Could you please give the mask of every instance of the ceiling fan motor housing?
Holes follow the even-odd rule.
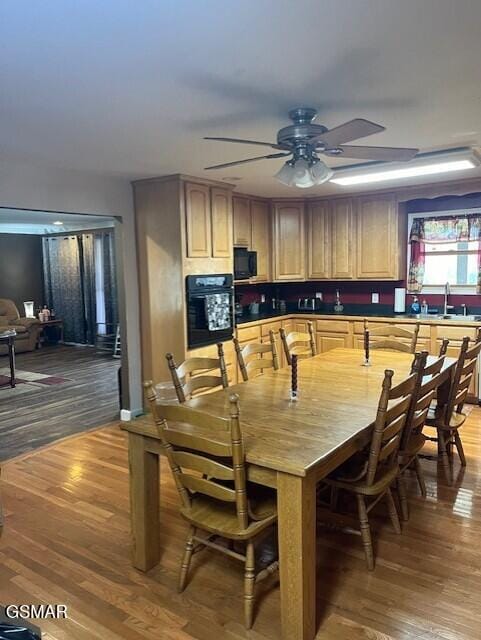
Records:
[[[311,137],[320,135],[328,130],[323,125],[313,124],[312,121],[316,116],[318,112],[314,109],[301,107],[290,111],[289,116],[294,124],[280,129],[277,135],[277,140],[278,144],[286,145],[291,148],[299,147],[299,143],[303,143],[307,145]]]

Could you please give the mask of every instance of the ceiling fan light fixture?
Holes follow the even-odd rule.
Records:
[[[295,172],[293,165],[293,160],[288,160],[290,161],[285,162],[279,171],[275,174],[275,178],[280,182],[288,186],[293,186],[293,179]]]
[[[333,172],[331,168],[326,165],[323,161],[319,160],[311,164],[311,173],[312,177],[316,184],[322,184],[327,181],[333,176]]]
[[[275,176],[280,182],[288,186],[302,188],[308,188],[328,181],[333,174],[332,170],[321,160],[317,159],[309,161],[304,158],[300,158],[296,160],[290,160],[286,162]]]

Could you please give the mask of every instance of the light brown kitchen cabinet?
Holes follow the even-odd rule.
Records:
[[[316,280],[330,278],[331,268],[330,233],[330,211],[328,201],[320,201],[308,203],[307,226],[307,278]]]
[[[357,257],[356,276],[360,279],[398,279],[402,277],[400,273],[400,252],[405,250],[405,246],[400,247],[401,241],[400,235],[398,232],[400,219],[398,215],[396,198],[394,194],[382,194],[357,198]]]
[[[353,245],[354,221],[353,202],[351,198],[334,199],[331,204],[331,278],[336,279],[352,279],[354,276],[354,260]]]
[[[316,336],[317,348],[317,353],[323,353],[330,350],[337,348],[347,348],[352,346],[350,337],[348,335],[331,333],[323,333],[317,332]]]
[[[234,243],[236,245],[250,247],[251,239],[251,221],[250,202],[249,198],[234,196],[232,200],[233,206]]]
[[[227,258],[232,255],[232,216],[231,195],[230,191],[218,188],[211,188],[211,217],[212,239],[212,257]]]
[[[300,201],[274,202],[274,280],[283,281],[303,280],[305,276],[305,247],[304,224],[304,203]]]
[[[257,253],[257,276],[253,278],[256,282],[269,281],[271,277],[270,260],[271,256],[270,245],[270,207],[268,202],[256,200],[252,200],[250,209],[251,215],[251,239],[250,248]]]
[[[210,191],[209,186],[191,183],[185,183],[185,190],[186,224],[187,248],[187,258],[206,258],[211,257],[212,248],[211,235],[211,218]]]

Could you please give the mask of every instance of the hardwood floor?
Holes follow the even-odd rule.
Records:
[[[58,345],[46,347],[33,352],[18,354],[16,360],[17,370],[46,374],[70,379],[63,384],[47,386],[18,395],[11,394],[9,389],[0,391],[0,461],[9,459],[27,451],[35,449],[63,437],[82,432],[117,419],[119,411],[117,380],[117,371],[120,363],[109,355],[96,352],[93,348]],[[8,365],[6,357],[0,357],[0,367]]]
[[[168,526],[162,531],[160,542],[164,550],[160,565],[145,575],[131,567],[130,554],[128,471],[125,434],[114,424],[100,430],[69,439],[3,465],[1,486],[6,519],[4,535],[0,541],[0,603],[67,603],[69,619],[43,622],[41,626],[50,640],[127,639],[216,640],[277,640],[280,636],[279,613],[279,592],[274,578],[259,584],[257,613],[252,631],[248,634],[243,628],[242,573],[239,563],[207,550],[195,556],[190,580],[183,595],[176,592],[178,568],[187,527],[178,515],[176,491],[165,464],[163,466],[161,507],[167,515]],[[373,511],[373,525],[377,547],[377,561],[374,573],[367,572],[360,538],[320,528],[318,547],[318,638],[337,640],[474,640],[480,637],[481,552],[478,541],[481,534],[481,409],[475,407],[462,431],[469,466],[452,487],[446,486],[434,462],[423,461],[429,494],[425,501],[418,495],[414,476],[409,485],[411,515],[400,536],[393,532],[381,507],[379,520]],[[456,461],[455,474],[461,469]]]

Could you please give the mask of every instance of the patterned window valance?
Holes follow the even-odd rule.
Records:
[[[481,241],[481,215],[477,214],[468,215],[443,217],[414,218],[409,239],[410,243],[416,242],[431,243],[445,243],[475,241]]]

